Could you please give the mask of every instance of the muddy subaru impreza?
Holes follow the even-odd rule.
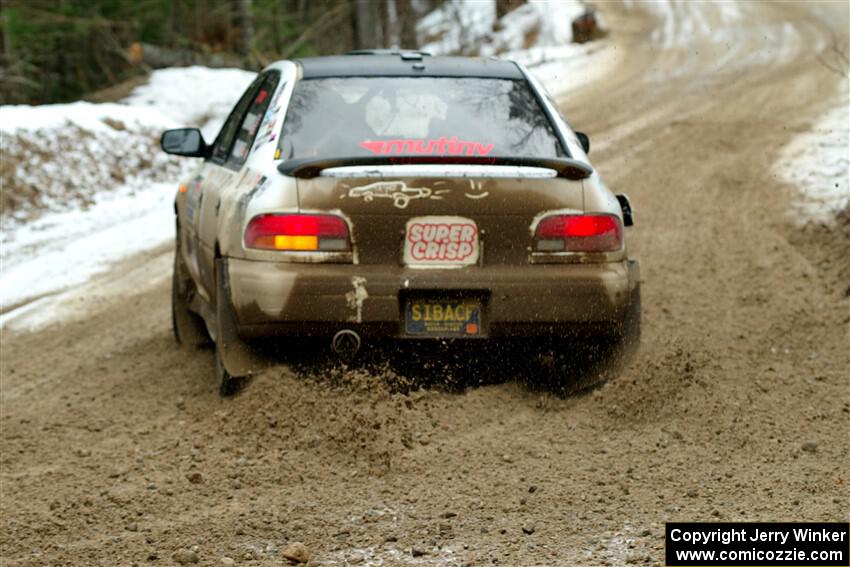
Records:
[[[297,336],[326,340],[340,353],[352,355],[364,340],[495,340],[508,337],[538,337],[544,340],[591,336],[613,346],[636,340],[641,317],[638,264],[628,256],[623,227],[632,224],[629,200],[608,190],[588,160],[589,140],[571,129],[548,94],[523,67],[508,61],[428,56],[417,52],[355,54],[277,62],[262,71],[238,101],[212,145],[195,129],[169,130],[162,135],[162,147],[168,153],[204,159],[180,186],[175,201],[177,231],[172,300],[174,330],[179,343],[196,344],[213,339],[222,393],[233,393],[257,365],[253,341],[270,338],[283,346]]]

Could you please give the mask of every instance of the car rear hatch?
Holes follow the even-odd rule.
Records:
[[[358,263],[429,268],[453,268],[502,264],[527,265],[532,240],[531,227],[535,217],[546,211],[565,210],[582,211],[582,181],[553,177],[544,178],[523,176],[536,173],[539,168],[514,168],[510,176],[464,177],[462,167],[453,176],[449,169],[440,177],[412,172],[397,176],[385,172],[381,177],[370,175],[337,177],[325,176],[298,179],[299,202],[302,212],[339,212],[351,223],[353,245]],[[490,168],[480,167],[476,173],[480,174]]]
[[[567,209],[581,212],[582,180],[593,173],[588,163],[572,158],[554,117],[517,66],[509,63],[494,66],[481,62],[423,62],[415,69],[389,59],[385,73],[353,73],[344,66],[328,68],[306,63],[291,96],[278,145],[279,172],[297,179],[302,213],[339,211],[350,220],[356,263],[402,265],[414,268],[447,268],[527,263],[531,223],[540,212]]]

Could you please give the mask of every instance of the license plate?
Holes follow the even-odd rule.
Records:
[[[481,320],[481,301],[477,299],[464,299],[452,300],[423,298],[425,299],[410,299],[406,302],[405,311],[405,333],[412,336],[435,337],[476,337],[482,335]]]

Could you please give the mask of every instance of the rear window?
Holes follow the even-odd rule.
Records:
[[[547,116],[525,81],[484,78],[402,77],[346,77],[302,80],[296,84],[287,112],[279,145],[283,159],[371,156],[375,155],[507,157],[561,157],[566,156]]]

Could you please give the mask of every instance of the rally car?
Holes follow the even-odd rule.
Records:
[[[167,130],[160,141],[165,152],[202,159],[194,173],[180,184],[175,201],[177,235],[172,294],[173,327],[178,342],[191,345],[213,340],[222,394],[232,394],[258,366],[252,342],[269,338],[283,347],[295,336],[328,340],[337,352],[351,357],[364,341],[417,339],[456,342],[518,337],[594,336],[605,345],[633,344],[640,332],[639,264],[628,255],[623,227],[633,223],[627,197],[611,193],[588,160],[589,138],[572,130],[547,92],[520,64],[489,58],[432,57],[420,52],[358,52],[354,54],[276,62],[261,71],[236,104],[214,142],[208,145],[197,128]]]

